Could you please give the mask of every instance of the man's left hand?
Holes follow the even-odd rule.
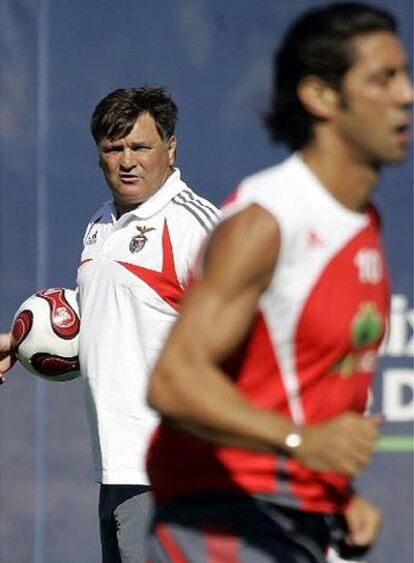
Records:
[[[346,543],[350,546],[370,546],[375,542],[380,530],[382,522],[382,513],[380,509],[366,499],[359,495],[355,495],[352,500],[345,514],[346,521],[348,526],[348,533],[346,539]]]

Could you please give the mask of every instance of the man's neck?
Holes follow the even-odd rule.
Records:
[[[379,168],[363,160],[356,152],[337,145],[333,142],[326,145],[319,143],[311,143],[301,151],[303,160],[323,185],[340,204],[353,211],[360,212],[364,210],[378,181],[379,173]]]
[[[154,191],[148,199],[141,202],[134,203],[130,204],[121,204],[120,202],[114,201],[114,205],[118,219],[124,214],[132,211],[147,201],[151,197],[161,189],[163,188],[166,182],[170,176],[174,173],[175,169],[172,165],[168,169],[158,189]]]

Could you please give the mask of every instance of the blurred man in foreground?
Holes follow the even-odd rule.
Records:
[[[284,142],[294,153],[283,163],[244,179],[225,207],[224,219],[211,237],[178,320],[157,363],[150,382],[148,401],[163,417],[149,450],[148,470],[158,506],[148,544],[148,558],[151,563],[178,561],[311,563],[324,561],[336,520],[344,518],[348,528],[341,543],[352,551],[373,544],[382,520],[378,508],[352,490],[351,480],[368,464],[375,446],[382,417],[365,415],[369,391],[388,314],[389,284],[379,233],[380,217],[369,201],[383,164],[401,161],[407,152],[409,137],[409,110],[413,95],[405,53],[397,37],[395,20],[389,13],[361,4],[345,2],[305,12],[289,29],[275,58],[272,108],[265,120],[274,140]]]

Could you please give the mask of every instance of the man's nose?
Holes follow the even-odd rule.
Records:
[[[121,156],[120,161],[120,165],[122,169],[126,170],[130,170],[135,167],[135,160],[132,151],[127,148],[127,149],[123,150]]]
[[[400,83],[399,93],[399,97],[402,104],[407,105],[412,105],[414,101],[414,90],[413,83],[411,79],[407,74],[402,79]]]

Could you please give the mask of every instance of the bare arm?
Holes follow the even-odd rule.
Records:
[[[269,284],[277,261],[280,244],[279,228],[273,216],[259,206],[251,206],[221,224],[214,234],[207,249],[202,277],[193,286],[185,298],[179,320],[173,329],[151,377],[148,396],[149,404],[174,424],[199,437],[217,443],[268,451],[285,448],[285,438],[294,428],[291,421],[273,412],[255,407],[239,391],[220,369],[220,365],[237,347],[247,334],[257,311],[258,300]],[[354,474],[367,462],[374,446],[378,421],[373,422],[354,414],[348,414],[325,425],[303,428],[303,444],[295,450],[295,455],[311,468],[320,470],[331,469]]]
[[[257,207],[252,207],[244,212],[224,222],[214,234],[206,256],[202,278],[190,290],[183,305],[179,322],[175,326],[151,379],[149,394],[149,403],[165,416],[185,426],[188,431],[207,438],[230,440],[240,445],[253,442],[257,448],[269,448],[274,434],[268,412],[253,408],[230,381],[222,374],[218,365],[235,350],[245,336],[254,318],[259,297],[269,283],[276,262],[279,245],[279,230],[273,218],[265,211]],[[282,432],[286,433],[290,425],[288,421],[281,420]],[[259,443],[256,435],[268,432]]]

